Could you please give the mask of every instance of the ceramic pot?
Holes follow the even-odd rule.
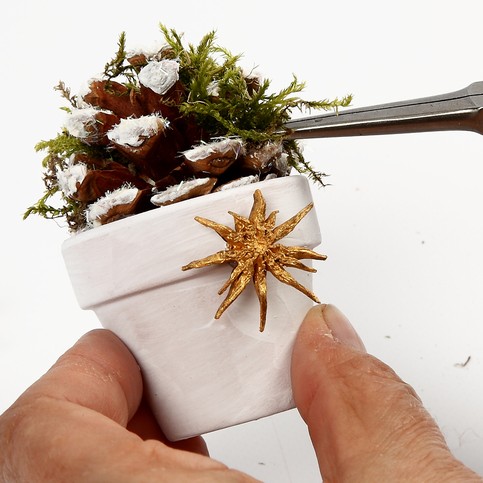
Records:
[[[63,255],[80,307],[94,311],[103,326],[117,334],[134,354],[141,368],[149,403],[165,435],[174,441],[256,419],[292,408],[293,402],[290,380],[291,351],[298,326],[313,302],[297,290],[276,280],[271,274],[267,274],[268,310],[265,332],[259,332],[259,303],[252,283],[217,321],[213,316],[226,295],[218,296],[218,291],[230,275],[232,267],[226,264],[186,271],[180,270],[183,265],[224,249],[225,243],[214,231],[196,222],[193,217],[199,216],[233,227],[233,219],[228,210],[248,217],[252,206],[254,190],[260,189],[267,203],[267,214],[278,209],[276,226],[282,223],[312,201],[307,179],[302,176],[288,176],[207,195],[149,211],[74,235],[63,243]],[[320,233],[315,210],[311,211],[280,243],[315,248],[320,242]],[[304,286],[311,290],[311,273],[287,269]]]

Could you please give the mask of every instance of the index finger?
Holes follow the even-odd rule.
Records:
[[[33,385],[19,398],[18,403],[27,403],[38,397],[50,397],[55,399],[68,401],[93,410],[104,415],[125,427],[137,409],[141,400],[143,388],[140,369],[134,357],[120,339],[111,332],[99,329],[90,332],[85,335],[70,349],[66,352],[42,378]]]

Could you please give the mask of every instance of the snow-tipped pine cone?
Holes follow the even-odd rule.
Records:
[[[72,97],[62,82],[57,88],[71,104],[62,133],[55,139],[40,143],[36,149],[47,149],[45,181],[48,197],[59,191],[65,207],[57,210],[45,204],[46,197],[29,210],[47,217],[65,216],[72,232],[111,222],[124,217],[226,188],[274,177],[285,176],[304,159],[295,141],[287,141],[281,133],[293,107],[328,108],[327,101],[308,103],[292,96],[304,86],[294,81],[284,94],[267,95],[268,81],[244,72],[235,62],[239,59],[214,45],[214,33],[208,34],[196,50],[183,48],[178,35],[164,29],[166,44],[154,53],[138,52],[126,53],[122,34],[116,57],[106,67],[103,75],[90,80],[84,93]],[[225,56],[223,64],[217,63],[213,54]]]

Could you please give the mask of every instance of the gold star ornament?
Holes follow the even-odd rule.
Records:
[[[266,279],[267,271],[271,273],[276,279],[297,289],[318,303],[319,301],[315,294],[299,283],[284,267],[291,267],[310,272],[316,272],[316,270],[303,264],[300,259],[326,260],[326,256],[317,253],[305,247],[295,246],[285,246],[276,242],[288,235],[313,207],[312,202],[295,215],[280,225],[276,227],[275,222],[278,211],[273,211],[266,219],[266,203],[260,190],[255,190],[254,195],[254,202],[248,218],[230,211],[229,214],[233,216],[235,229],[201,217],[195,217],[196,221],[216,231],[226,242],[226,249],[190,263],[182,267],[182,271],[197,268],[226,263],[231,263],[235,265],[229,278],[219,291],[220,295],[229,288],[228,294],[216,312],[215,319],[219,319],[223,313],[238,297],[252,280],[260,303],[260,333],[264,330],[266,322],[267,306],[267,286]]]

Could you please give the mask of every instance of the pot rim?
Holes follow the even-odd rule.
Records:
[[[181,267],[195,259],[199,259],[223,249],[226,243],[212,230],[197,223],[194,218],[200,216],[233,227],[233,219],[228,210],[247,217],[253,203],[253,192],[260,188],[267,202],[267,214],[277,209],[277,225],[294,215],[312,201],[309,184],[305,176],[295,175],[251,184],[194,198],[148,211],[73,235],[62,244],[62,253],[79,304],[82,308],[91,309],[98,305],[136,292],[201,276],[206,269],[183,272]],[[305,246],[312,249],[320,243],[320,232],[315,211],[311,210],[307,215],[282,242],[287,245]]]

